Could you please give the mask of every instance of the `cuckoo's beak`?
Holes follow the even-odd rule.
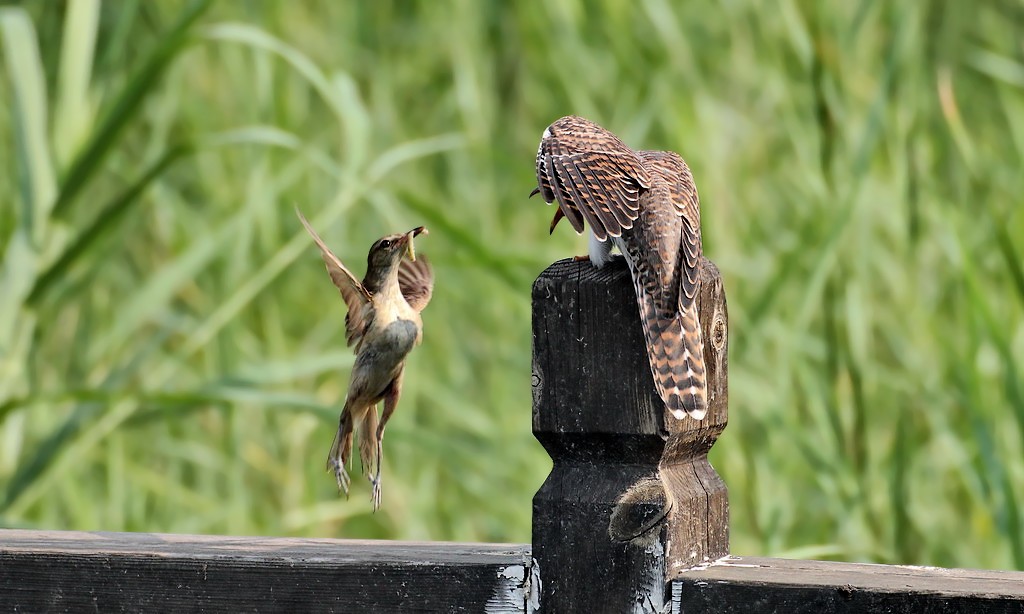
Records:
[[[564,216],[563,210],[559,207],[556,211],[550,225],[549,230],[549,235],[552,234],[555,228],[558,223]]]

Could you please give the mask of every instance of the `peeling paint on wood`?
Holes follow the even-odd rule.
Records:
[[[526,591],[526,606],[528,614],[533,614],[540,611],[540,599],[542,588],[542,579],[539,565],[535,559],[531,557],[530,573]]]
[[[643,569],[638,583],[638,588],[634,595],[634,607],[632,611],[636,614],[659,614],[664,611],[666,598],[665,583],[665,548],[663,543],[659,541],[652,541],[644,545],[645,552],[655,563]]]
[[[524,612],[526,600],[525,594],[527,573],[525,565],[513,565],[501,569],[497,571],[498,582],[495,587],[493,595],[486,603],[485,610],[486,614],[503,614],[513,612]]]

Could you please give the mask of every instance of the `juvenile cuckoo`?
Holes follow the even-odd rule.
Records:
[[[674,417],[702,419],[707,410],[703,344],[696,303],[702,250],[698,194],[689,168],[679,155],[668,151],[633,151],[611,132],[588,120],[571,115],[555,121],[544,131],[536,157],[537,187],[530,196],[539,193],[548,204],[559,203],[549,231],[565,216],[578,234],[584,232],[584,221],[589,228],[589,260],[599,268],[609,261],[613,243],[625,257],[633,279],[651,370],[657,391]]]

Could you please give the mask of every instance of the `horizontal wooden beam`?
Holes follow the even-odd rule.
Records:
[[[994,571],[741,557],[727,557],[711,565],[683,572],[672,584],[672,612],[765,613],[772,612],[805,613],[857,613],[870,612],[943,614],[1024,611],[1024,572]]]
[[[423,543],[350,540],[0,530],[0,611],[133,611],[218,612],[263,611],[374,612],[378,611],[513,612],[533,611],[538,607],[537,568],[531,564],[530,546],[517,544]],[[683,572],[670,586],[672,612],[795,612],[847,613],[860,612],[926,612],[939,614],[1024,611],[1024,572],[992,571],[740,557],[727,557],[712,564]]]
[[[0,611],[40,612],[44,611],[287,612],[388,612],[411,611],[478,612],[523,612],[528,596],[530,546],[514,544],[431,543],[120,533],[100,533],[0,530]]]

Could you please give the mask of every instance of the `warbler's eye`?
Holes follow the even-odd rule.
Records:
[[[381,247],[386,248],[384,249],[390,248],[391,244],[390,240],[385,239],[381,241]]]

